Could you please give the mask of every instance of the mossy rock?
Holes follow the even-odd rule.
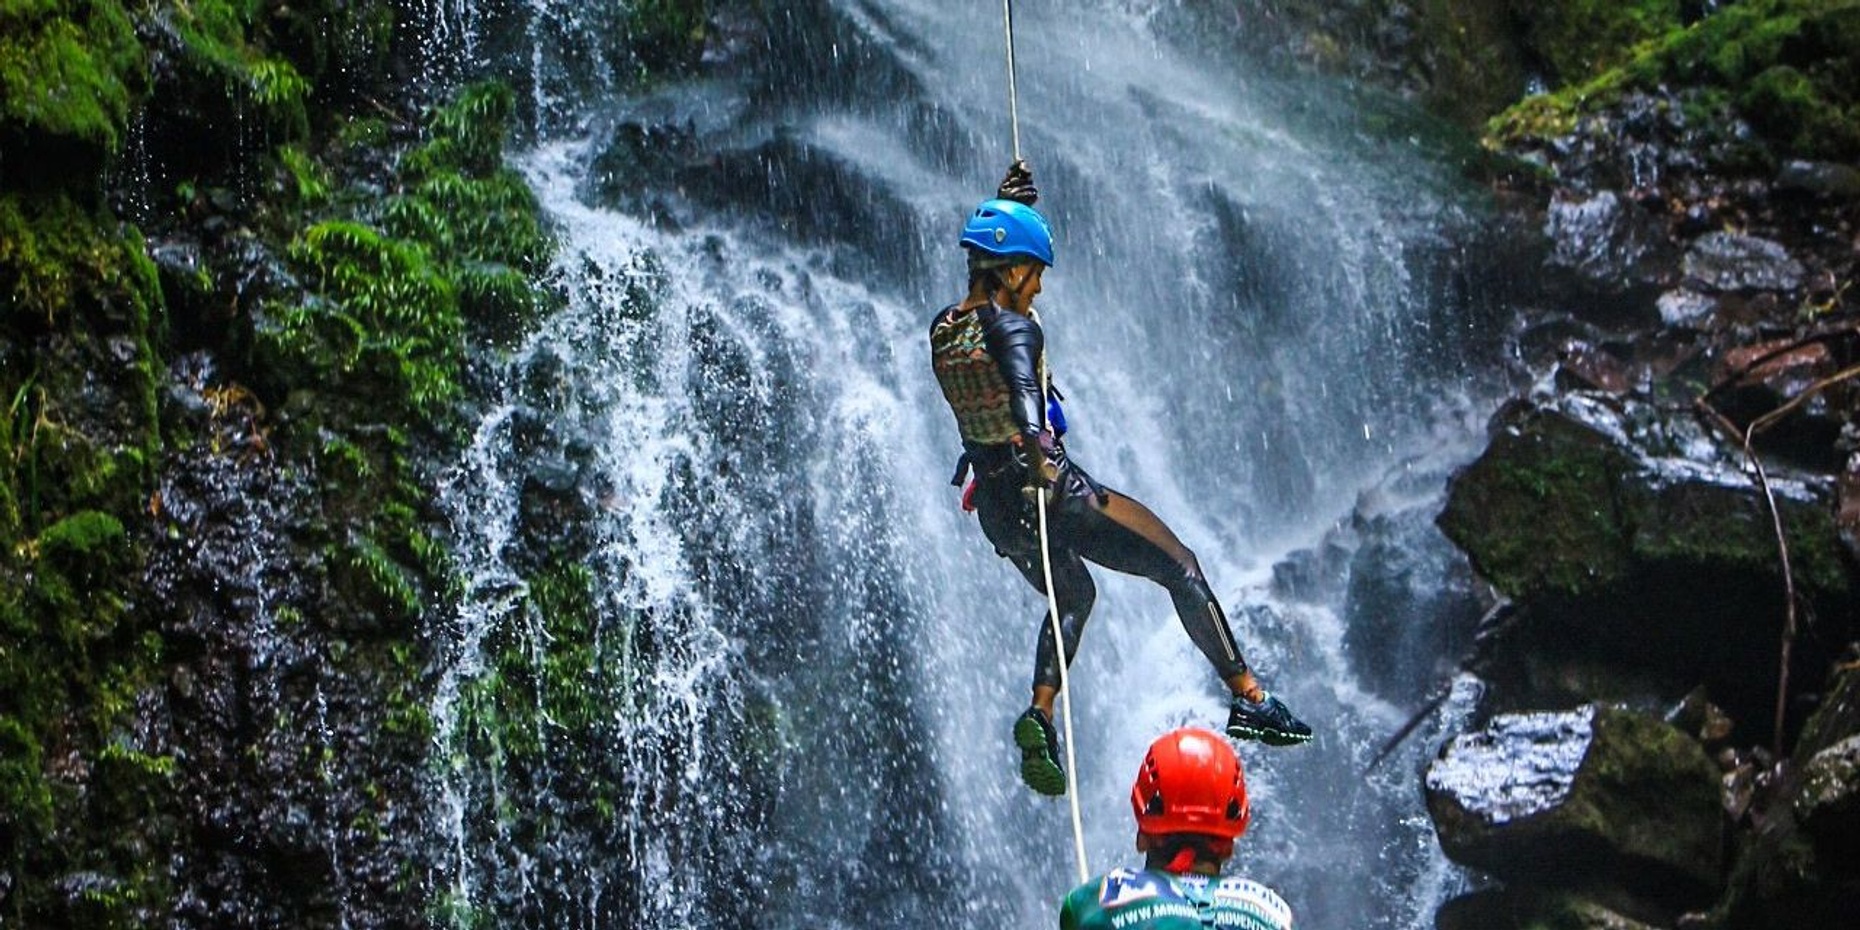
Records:
[[[1509,405],[1495,417],[1491,442],[1482,456],[1453,477],[1448,498],[1438,522],[1445,535],[1467,552],[1476,570],[1505,594],[1519,599],[1545,595],[1572,598],[1614,585],[1629,575],[1632,555],[1619,494],[1622,477],[1635,471],[1634,458],[1603,434],[1561,414],[1520,402]]]
[[[1658,595],[1636,587],[1650,575],[1671,576],[1692,573],[1708,584],[1716,574],[1781,582],[1781,564],[1764,496],[1742,477],[1660,469],[1655,461],[1609,432],[1550,407],[1515,401],[1497,415],[1487,451],[1453,478],[1439,524],[1448,537],[1468,553],[1476,569],[1508,597],[1570,601],[1601,594],[1635,599]],[[1774,495],[1788,536],[1796,584],[1814,602],[1837,606],[1849,603],[1853,581],[1839,554],[1832,517],[1822,499],[1781,490]]]
[[[1524,24],[1526,42],[1559,83],[1576,81],[1616,65],[1632,55],[1638,45],[1665,34],[1682,25],[1682,0],[1554,0],[1550,3],[1515,0],[1510,4],[1514,15]]]
[[[1660,4],[1620,4],[1620,24],[1635,22],[1621,35],[1643,34],[1639,43],[1620,47],[1603,28],[1595,38],[1606,47],[1625,48],[1626,54],[1597,56],[1580,51],[1588,45],[1578,40],[1559,75],[1563,83],[1553,93],[1527,98],[1487,123],[1488,144],[1499,147],[1527,145],[1559,137],[1575,129],[1582,116],[1606,112],[1631,92],[1650,92],[1664,88],[1704,90],[1714,99],[1734,104],[1733,110],[1721,113],[1706,105],[1694,108],[1693,118],[1727,124],[1736,115],[1750,120],[1775,149],[1774,156],[1849,160],[1860,156],[1860,31],[1860,8],[1847,0],[1750,0],[1721,6],[1698,22],[1683,26],[1647,12]],[[1616,5],[1598,4],[1552,4],[1555,9],[1587,5],[1612,9]],[[1664,22],[1666,31],[1645,31]]]
[[[65,518],[47,528],[37,539],[40,555],[76,567],[94,566],[101,569],[112,568],[121,561],[117,554],[123,547],[126,535],[123,525],[115,516],[94,511],[85,511]]]
[[[16,146],[23,141],[77,143],[93,149],[92,160],[117,148],[123,136],[130,108],[142,88],[145,57],[125,6],[117,0],[0,0],[0,140],[8,141],[9,170],[15,157],[56,156],[59,148],[21,152]]]
[[[1751,674],[1752,656],[1775,656],[1790,602],[1768,497],[1730,464],[1714,468],[1656,455],[1628,435],[1663,435],[1658,415],[1629,402],[1620,415],[1575,396],[1555,408],[1519,401],[1500,411],[1487,452],[1453,477],[1438,524],[1484,578],[1519,605],[1518,620],[1482,648],[1496,685],[1519,707],[1539,698],[1624,699],[1631,694],[1668,701],[1702,683],[1741,724],[1746,739],[1765,740],[1775,698],[1774,666],[1760,676]],[[1785,534],[1799,624],[1816,617],[1817,636],[1796,638],[1791,683],[1797,693],[1813,686],[1813,675],[1854,632],[1855,584],[1838,540],[1826,489],[1778,479],[1771,486]]]
[[[1447,856],[1511,882],[1599,895],[1627,903],[1636,916],[1676,915],[1680,910],[1702,906],[1715,899],[1719,885],[1721,840],[1718,770],[1697,742],[1659,719],[1606,706],[1594,705],[1559,714],[1500,715],[1482,731],[1455,738],[1426,776],[1428,805]]]

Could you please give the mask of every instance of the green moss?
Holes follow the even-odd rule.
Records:
[[[1809,154],[1860,151],[1860,114],[1825,95],[1820,85],[1802,72],[1788,65],[1775,65],[1758,74],[1740,96],[1740,106],[1755,126],[1793,151]]]
[[[331,193],[331,174],[300,148],[288,145],[279,147],[276,154],[279,165],[290,179],[289,193],[301,208],[314,208],[322,204]]]
[[[1470,556],[1478,570],[1507,596],[1581,596],[1616,581],[1629,562],[1627,534],[1617,502],[1619,481],[1634,468],[1631,460],[1600,435],[1557,415],[1528,419],[1525,426],[1496,436],[1487,453],[1458,476],[1439,522],[1444,532]]]
[[[374,605],[379,611],[405,618],[418,617],[422,612],[422,596],[407,572],[373,538],[363,535],[353,541],[338,557],[339,562],[368,592],[359,599],[364,603]]]
[[[126,537],[122,522],[110,515],[93,511],[84,511],[57,522],[40,535],[38,543],[41,554],[54,557],[61,556],[77,559],[85,559],[98,555],[108,547],[120,545]]]
[[[117,585],[141,563],[121,523],[108,513],[84,512],[58,521],[36,538],[0,556],[0,748],[0,792],[6,813],[0,815],[0,866],[22,882],[7,902],[8,913],[26,925],[142,926],[166,896],[166,863],[150,855],[177,760],[144,751],[134,743],[138,700],[158,679],[164,645],[158,633],[143,629]],[[50,879],[75,871],[98,875],[98,883],[73,902]],[[80,789],[66,780],[74,768],[87,772]],[[54,745],[63,776],[46,769]]]
[[[326,221],[310,227],[291,247],[290,257],[303,269],[316,297],[286,311],[276,327],[261,333],[283,362],[302,373],[298,377],[311,381],[318,375],[352,380],[353,390],[371,395],[387,414],[405,410],[412,418],[438,418],[459,394],[457,375],[464,354],[463,332],[453,283],[437,268],[424,247],[352,221]]]
[[[58,352],[34,351],[22,367],[9,367],[0,379],[0,396],[10,401],[0,437],[0,475],[9,489],[0,519],[30,531],[73,510],[93,508],[115,513],[129,512],[146,495],[153,458],[161,446],[156,417],[156,365],[150,339],[161,297],[155,268],[143,253],[139,234],[83,208],[61,193],[43,197],[0,195],[0,292],[11,299],[0,327],[29,346],[53,333],[61,334]],[[116,374],[104,384],[129,401],[110,433],[101,433],[88,424],[76,426],[66,406],[86,391],[87,373],[71,366],[81,358]],[[133,347],[134,356],[125,367],[104,340]],[[136,444],[121,444],[126,435]]]
[[[1561,0],[1557,2],[1518,5],[1525,22],[1528,41],[1562,82],[1577,80],[1621,63],[1642,43],[1665,34],[1680,25],[1681,0]]]
[[[113,222],[79,206],[74,200],[61,194],[48,197],[0,196],[0,293],[8,296],[9,316],[29,315],[48,324],[69,323],[80,301],[131,314],[132,321],[146,322],[153,295],[140,291],[145,285],[131,259],[126,239],[108,231]],[[140,255],[139,242],[133,252]]]
[[[484,639],[487,668],[463,688],[457,714],[451,725],[452,767],[482,774],[501,787],[495,792],[471,792],[492,808],[468,813],[468,822],[496,822],[499,830],[554,838],[582,830],[606,836],[628,781],[624,754],[612,751],[618,733],[614,707],[632,705],[628,631],[604,625],[595,600],[594,575],[584,566],[555,562],[530,577],[523,603],[500,618]],[[472,913],[446,917],[454,927],[472,926]],[[517,802],[541,796],[552,800],[546,805],[523,806]]]
[[[308,133],[307,99],[313,87],[292,62],[266,53],[258,26],[269,5],[260,0],[193,0],[189,3],[159,6],[152,15],[173,28],[187,54],[189,63],[208,77],[218,80],[234,101],[251,106],[266,125],[292,139]]]
[[[1728,101],[1786,155],[1848,160],[1860,155],[1860,5],[1848,0],[1748,0],[1722,8],[1694,24],[1678,28],[1660,16],[1647,15],[1648,4],[1628,4],[1620,10],[1627,36],[1645,33],[1637,44],[1620,45],[1604,27],[1596,40],[1627,51],[1617,56],[1572,51],[1558,69],[1563,85],[1555,93],[1528,98],[1493,118],[1487,125],[1488,145],[1503,146],[1567,134],[1584,114],[1602,111],[1630,91],[1672,87],[1700,89],[1707,104],[1689,111],[1687,116],[1728,123],[1712,104]],[[1663,32],[1645,32],[1660,22],[1670,27]],[[1560,10],[1570,5],[1551,4],[1545,9]]]
[[[40,737],[12,716],[0,716],[0,834],[42,835],[51,829],[55,811],[53,795],[43,773],[43,752]],[[5,653],[0,651],[0,662],[4,662]]]
[[[130,107],[140,85],[144,55],[123,4],[110,0],[0,0],[0,124],[10,122],[25,130],[73,138],[114,150],[123,133]]]
[[[410,153],[405,163],[410,185],[407,193],[392,200],[385,211],[388,228],[397,234],[429,244],[436,254],[448,257],[449,272],[458,284],[463,312],[492,334],[520,331],[550,304],[533,282],[547,267],[555,245],[541,223],[541,211],[524,179],[502,164],[501,154],[514,103],[508,87],[494,83],[469,86],[456,101],[433,114],[431,139]]]
[[[694,64],[707,36],[711,0],[635,0],[631,4],[626,30],[630,47],[645,72],[676,71]]]

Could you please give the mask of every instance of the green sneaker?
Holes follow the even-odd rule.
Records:
[[[1062,796],[1066,789],[1066,776],[1060,764],[1057,734],[1050,720],[1038,708],[1030,707],[1015,722],[1013,730],[1014,740],[1022,755],[1020,772],[1023,780],[1033,791],[1048,796]]]
[[[1237,695],[1232,698],[1226,732],[1230,737],[1246,740],[1258,740],[1272,746],[1287,746],[1305,743],[1312,739],[1312,730],[1292,714],[1276,696],[1267,693],[1259,702],[1253,702]]]

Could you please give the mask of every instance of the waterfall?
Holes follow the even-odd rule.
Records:
[[[518,160],[563,239],[555,274],[567,305],[522,340],[479,359],[482,418],[443,492],[464,584],[443,652],[433,804],[444,838],[432,881],[447,926],[645,927],[770,927],[1049,926],[1074,874],[1067,809],[1020,786],[1008,726],[1024,705],[1042,602],[989,547],[946,483],[959,444],[925,358],[927,320],[964,286],[956,230],[1009,161],[1000,6],[917,0],[790,2],[722,38],[705,78],[628,93],[589,49],[615,14],[537,0],[516,65],[535,104],[536,143]],[[1026,0],[1016,5],[1022,140],[1056,230],[1058,259],[1040,299],[1056,381],[1067,394],[1071,453],[1101,480],[1151,505],[1199,555],[1251,662],[1321,736],[1300,749],[1241,748],[1257,813],[1234,869],[1279,887],[1307,926],[1420,928],[1463,879],[1438,855],[1414,775],[1432,734],[1469,704],[1465,686],[1395,757],[1365,776],[1369,756],[1440,685],[1477,607],[1461,562],[1430,525],[1446,473],[1475,452],[1494,314],[1469,246],[1478,207],[1421,137],[1365,117],[1368,94],[1195,53],[1154,4]],[[1080,797],[1092,868],[1135,862],[1127,789],[1143,746],[1169,726],[1224,722],[1221,690],[1154,585],[1097,571],[1101,594],[1073,673]],[[539,575],[584,586],[587,602],[537,589]],[[482,27],[462,11],[441,12],[454,33]],[[505,31],[470,47],[522,46]]]

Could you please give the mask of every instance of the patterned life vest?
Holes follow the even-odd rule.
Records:
[[[1012,414],[1009,387],[994,359],[987,353],[980,313],[952,309],[941,316],[930,334],[932,366],[945,398],[954,413],[961,436],[968,443],[991,445],[1009,442],[1019,431]]]

